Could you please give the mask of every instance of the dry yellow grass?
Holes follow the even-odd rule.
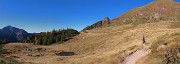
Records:
[[[178,2],[173,2],[173,0],[169,1],[171,0],[158,0],[153,2],[152,2],[149,4],[145,6],[140,7],[133,9],[130,11],[129,11],[118,18],[114,19],[112,22],[113,25],[130,24],[132,24],[136,25],[145,23],[149,23],[163,21],[180,21],[180,3]]]
[[[81,33],[81,34],[66,42],[62,44],[55,44],[48,46],[43,46],[28,44],[18,44],[20,43],[15,44],[9,43],[11,44],[6,44],[4,47],[4,49],[11,50],[19,51],[11,54],[7,54],[6,57],[10,57],[21,62],[24,62],[36,64],[117,64],[122,62],[122,59],[132,52],[136,50],[141,47],[142,39],[143,35],[144,35],[147,42],[146,44],[146,48],[150,47],[153,42],[160,36],[168,34],[173,34],[171,33],[179,32],[180,30],[179,28],[168,28],[171,24],[171,22],[165,21],[163,22],[149,23],[145,24],[141,24],[137,26],[130,25],[115,26],[104,28],[99,28],[91,30],[88,30],[87,33]],[[76,55],[66,57],[58,56],[54,53],[62,52],[60,51],[71,52],[75,52]],[[44,48],[47,50],[43,51],[39,52],[38,53],[37,48]],[[13,56],[17,56],[19,58],[13,58]],[[28,53],[32,55],[33,56],[28,56]],[[35,55],[39,55],[42,54],[42,56],[37,56]],[[26,50],[29,49],[33,51]]]
[[[179,52],[180,53],[179,49],[180,51],[180,46],[179,48],[180,44],[179,42],[180,40],[180,33],[178,32],[174,32],[176,33],[167,33],[166,35],[160,36],[161,37],[156,40],[158,41],[155,41],[153,45],[150,46],[153,47],[152,52],[148,55],[140,59],[139,60],[137,63],[138,64],[178,64],[180,63],[179,59],[180,61],[180,57],[178,57]],[[157,45],[154,45],[155,44]]]

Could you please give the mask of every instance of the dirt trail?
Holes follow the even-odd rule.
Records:
[[[136,61],[140,58],[146,55],[148,52],[143,49],[141,50],[137,50],[137,51],[126,58],[125,59],[123,63],[124,64],[136,64]]]

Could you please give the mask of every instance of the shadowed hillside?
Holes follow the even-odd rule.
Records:
[[[35,33],[29,33],[22,29],[21,29],[14,27],[11,26],[7,26],[1,29],[0,30],[0,40],[7,40],[9,42],[15,42],[28,39],[28,37],[33,36],[31,35],[35,35]]]

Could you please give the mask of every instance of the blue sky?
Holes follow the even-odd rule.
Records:
[[[0,0],[0,28],[2,28],[8,25],[9,25],[24,29],[29,32],[41,32],[50,31],[54,29],[68,28],[66,27],[73,28],[78,30],[82,30],[85,27],[94,23],[104,18],[104,17],[108,17],[111,19],[118,17],[128,11],[134,8],[138,7],[143,6],[155,0]]]

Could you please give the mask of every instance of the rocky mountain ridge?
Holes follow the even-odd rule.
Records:
[[[117,18],[114,19],[110,21],[108,17],[105,18],[105,19],[95,23],[94,24],[83,29],[82,31],[87,30],[93,29],[96,28],[102,28],[103,26],[106,27],[109,25],[109,26],[113,26],[118,25],[127,24],[138,25],[144,23],[150,23],[164,21],[180,21],[180,3],[178,2],[173,1],[175,0],[157,0],[153,2],[152,2],[149,4],[145,6],[140,7],[133,9]]]
[[[92,29],[97,28],[103,27],[104,26],[108,26],[111,22],[111,20],[107,17],[106,17],[102,20],[97,22],[90,26],[88,26],[81,31],[83,31]]]

